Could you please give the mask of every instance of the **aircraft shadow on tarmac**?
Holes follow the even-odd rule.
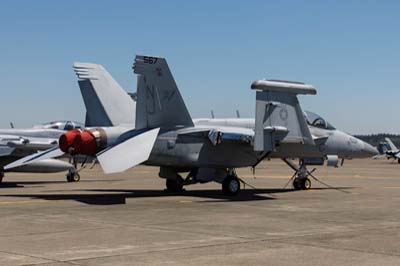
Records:
[[[23,181],[17,182],[3,181],[0,185],[0,189],[3,188],[22,188],[26,186],[33,186],[37,187],[39,185],[43,185],[42,188],[45,185],[52,184],[60,184],[67,183],[67,181],[59,180],[56,181],[54,180],[50,181]],[[115,179],[111,181],[109,180],[82,180],[78,182],[80,183],[101,182],[107,182],[122,181],[122,179],[118,180],[119,179]]]
[[[241,191],[239,195],[231,197],[223,195],[219,189],[195,190],[184,191],[180,193],[172,193],[161,190],[154,190],[138,189],[134,190],[116,189],[100,189],[78,190],[72,190],[72,192],[79,192],[77,193],[66,193],[62,191],[56,194],[16,194],[0,195],[0,197],[13,197],[50,200],[72,200],[92,205],[105,205],[126,204],[126,199],[133,198],[153,198],[162,197],[183,196],[203,198],[209,199],[201,202],[230,202],[272,200],[277,199],[271,194],[279,193],[294,192],[295,190],[288,188],[270,188],[266,189],[246,189]],[[329,188],[313,188],[312,190],[342,190],[353,189],[353,187],[339,187]]]

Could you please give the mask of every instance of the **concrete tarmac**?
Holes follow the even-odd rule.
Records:
[[[257,189],[247,188],[234,198],[222,196],[220,185],[215,183],[189,186],[184,194],[176,195],[164,192],[164,180],[158,178],[158,169],[142,166],[122,174],[106,176],[98,168],[82,171],[80,183],[67,183],[63,174],[7,174],[0,188],[0,265],[58,265],[224,265],[400,265],[400,165],[384,160],[348,160],[342,168],[319,168],[314,174],[332,187],[327,187],[313,180],[313,189],[306,191],[296,191],[283,187],[293,173],[282,161],[275,160],[262,163],[256,171],[254,179],[251,169],[240,169],[237,174]]]

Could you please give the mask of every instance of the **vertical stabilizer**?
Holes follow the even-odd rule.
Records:
[[[264,151],[268,152],[275,151],[275,149],[281,142],[307,144],[314,144],[313,140],[305,119],[304,115],[297,98],[297,94],[317,94],[313,86],[301,83],[295,82],[268,80],[257,80],[251,86],[251,88],[257,90],[256,97],[256,109],[255,132],[254,149],[257,151]]]
[[[77,76],[79,85],[87,112],[86,117],[85,126],[117,126],[123,124],[135,124],[135,114],[136,104],[123,88],[116,82],[103,66],[97,64],[76,62],[73,66]]]
[[[137,100],[136,119],[136,128],[157,128],[155,127],[167,128],[188,127],[193,126],[193,122],[181,96],[171,72],[165,59],[161,58],[146,56],[141,56],[137,55],[133,67],[134,73],[138,74]]]
[[[398,149],[391,140],[390,138],[385,138],[385,140],[388,144],[391,151],[398,151]]]

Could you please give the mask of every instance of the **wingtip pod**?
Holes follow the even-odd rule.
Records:
[[[315,95],[318,93],[313,85],[297,82],[288,81],[272,80],[255,80],[251,85],[251,89],[255,90],[270,91],[281,92],[295,94],[304,94]]]

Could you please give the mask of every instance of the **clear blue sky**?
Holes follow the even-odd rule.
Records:
[[[74,1],[1,1],[0,14],[0,127],[8,127],[8,122],[13,121],[19,128],[51,120],[64,119],[84,120],[84,108],[72,67],[73,61],[87,61],[103,64],[120,84],[128,91],[134,91],[136,83],[131,67],[135,54],[157,55],[166,57],[192,117],[208,117],[212,108],[217,117],[233,117],[237,108],[244,117],[254,117],[255,94],[248,88],[254,79],[269,78],[303,81],[315,85],[319,95],[301,97],[302,107],[321,114],[339,128],[352,133],[388,132],[400,133],[400,15],[400,1]]]

